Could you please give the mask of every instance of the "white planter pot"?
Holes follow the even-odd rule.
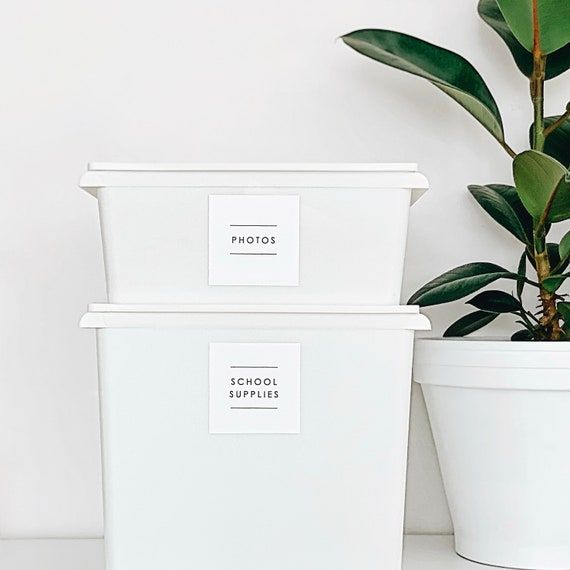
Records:
[[[427,187],[427,180],[411,164],[331,164],[221,165],[91,164],[79,185],[98,197],[109,301],[113,303],[212,303],[399,304],[410,203]]]
[[[92,306],[81,326],[97,329],[103,444],[105,527],[108,570],[281,570],[322,569],[395,570],[401,567],[408,419],[414,329],[429,329],[429,322],[414,307],[362,308],[357,315],[345,307],[180,307]],[[274,393],[231,397],[232,379],[268,377],[270,383],[253,389]]]
[[[518,342],[465,339],[422,339],[417,342],[414,366],[414,379],[422,385],[438,453],[447,496],[454,525],[456,550],[459,555],[481,563],[503,567],[527,569],[569,570],[570,561],[570,343]]]

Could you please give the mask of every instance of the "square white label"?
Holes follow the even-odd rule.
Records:
[[[209,285],[299,286],[299,196],[216,195],[209,195]]]
[[[256,433],[300,433],[300,343],[210,343],[209,382],[210,397],[209,410],[209,431],[216,434],[231,433],[251,434]]]

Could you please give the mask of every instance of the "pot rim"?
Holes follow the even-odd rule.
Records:
[[[477,389],[560,391],[570,391],[570,342],[524,341],[519,342],[500,337],[440,338],[422,338],[416,340],[414,364],[414,381],[421,384]]]
[[[453,346],[464,349],[468,346],[470,350],[486,350],[490,349],[516,351],[524,350],[525,352],[529,350],[536,352],[545,351],[545,352],[558,351],[563,352],[570,351],[570,341],[513,341],[508,337],[425,337],[416,339],[416,343],[420,344],[424,343],[436,343],[439,345],[450,345],[449,348]]]

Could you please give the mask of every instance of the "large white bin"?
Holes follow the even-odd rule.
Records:
[[[429,322],[412,307],[363,307],[359,314],[350,314],[347,307],[147,307],[92,305],[80,326],[97,329],[102,421],[107,570],[398,570],[401,566],[405,479],[413,330],[429,328]],[[279,375],[286,369],[271,388],[280,390],[278,399],[253,399],[230,411],[226,395],[215,391],[235,373],[246,377]],[[272,422],[284,405],[284,422]],[[258,366],[277,368],[281,369],[259,372]]]
[[[109,302],[114,303],[274,303],[376,304],[395,305],[399,303],[410,204],[428,187],[427,182],[413,164],[306,164],[249,165],[120,164],[91,164],[79,185],[98,197]]]

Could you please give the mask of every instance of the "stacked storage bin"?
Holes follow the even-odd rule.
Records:
[[[401,557],[413,331],[430,327],[416,307],[399,306],[409,206],[428,185],[414,165],[284,165],[92,164],[80,184],[99,199],[109,304],[91,305],[80,325],[97,330],[102,422],[107,570],[398,570]]]

